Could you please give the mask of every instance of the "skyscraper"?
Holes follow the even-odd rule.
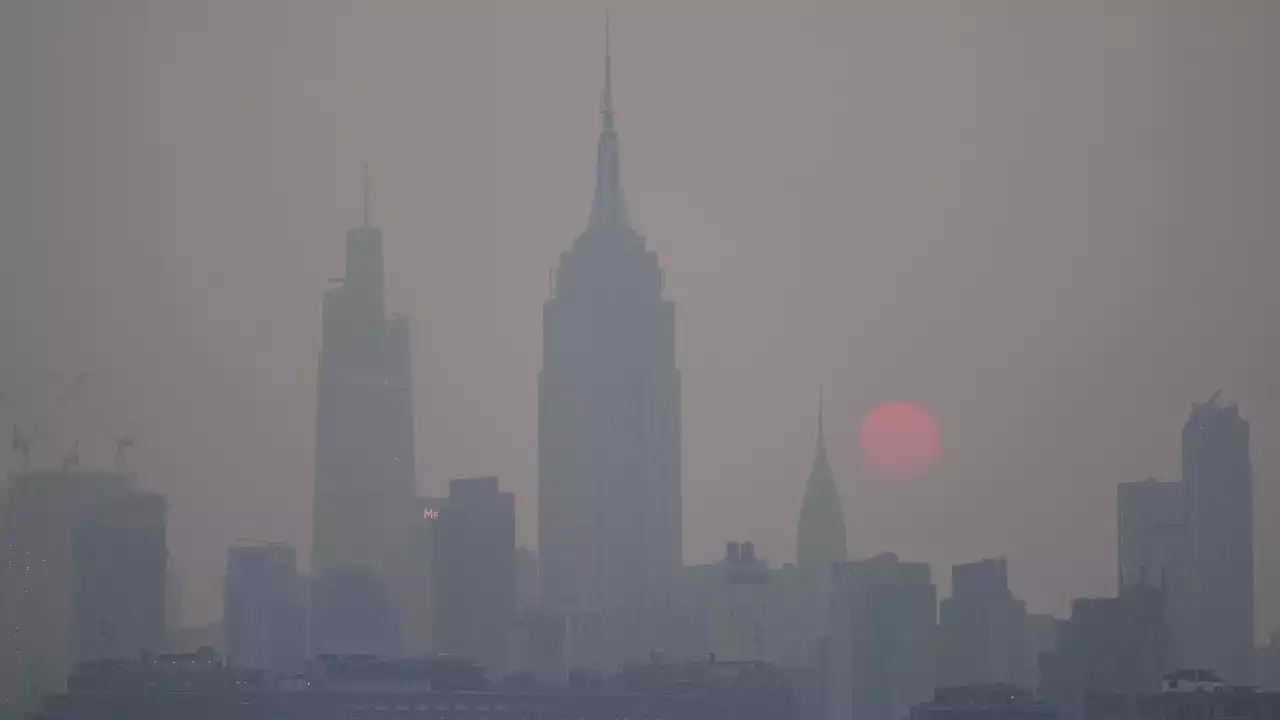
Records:
[[[410,534],[410,553],[403,576],[402,586],[404,648],[406,655],[412,657],[422,656],[436,650],[434,631],[434,593],[438,586],[436,561],[438,537],[438,525],[447,500],[436,498],[419,498],[415,506],[415,519]]]
[[[806,485],[796,531],[796,566],[793,572],[786,574],[781,584],[787,599],[781,605],[783,614],[789,617],[781,624],[786,630],[781,634],[796,641],[795,648],[786,654],[794,656],[797,649],[802,655],[813,655],[826,628],[824,621],[827,616],[833,568],[848,559],[846,527],[842,503],[827,456],[823,423],[824,419],[822,397],[820,391],[817,424],[817,439],[810,473]]]
[[[1159,691],[1162,675],[1170,671],[1169,630],[1164,611],[1163,589],[1137,586],[1123,589],[1117,598],[1079,598],[1072,602],[1071,620],[1062,626],[1057,650],[1041,656],[1041,679],[1038,694],[1056,707],[1061,713],[1064,720],[1081,720],[1092,716],[1086,704],[1090,694],[1125,696]]]
[[[166,637],[165,617],[167,549],[167,501],[161,494],[129,491],[108,500],[82,519],[73,541],[74,595],[74,628],[77,658],[82,660],[135,658],[142,652],[157,653],[164,649]]]
[[[1189,656],[1196,667],[1211,668],[1230,683],[1251,682],[1254,650],[1254,583],[1253,482],[1249,443],[1249,422],[1240,416],[1237,404],[1219,405],[1217,393],[1207,403],[1196,403],[1182,431],[1183,479],[1186,484],[1189,567]]]
[[[973,683],[1014,685],[1029,689],[1033,680],[1029,671],[1026,604],[1014,597],[1008,586],[1007,562],[1002,558],[957,565],[952,568],[952,596],[942,601],[940,607],[939,658],[939,686],[955,686]]]
[[[543,368],[539,377],[539,551],[543,603],[551,610],[599,615],[605,666],[646,658],[656,644],[671,584],[682,566],[680,375],[675,363],[675,316],[673,303],[663,298],[664,277],[655,254],[630,224],[620,183],[618,135],[615,129],[610,59],[606,40],[605,75],[594,196],[586,229],[561,256],[550,299],[544,305]]]
[[[336,586],[323,580],[326,572],[364,567],[377,578],[366,586],[388,585],[393,601],[397,598],[395,583],[401,575],[396,571],[408,556],[415,498],[414,442],[409,320],[385,314],[382,233],[368,223],[368,179],[366,170],[364,223],[346,235],[346,269],[340,285],[325,293],[322,310],[322,344],[319,361],[313,524],[312,575],[318,588]],[[315,627],[317,645],[340,651],[322,639],[327,628]]]
[[[1186,563],[1186,505],[1185,488],[1182,483],[1148,479],[1143,481],[1120,483],[1117,488],[1118,587],[1164,587],[1182,573]]]
[[[236,666],[277,672],[300,671],[305,664],[305,612],[300,598],[301,584],[297,573],[296,552],[292,546],[283,543],[259,542],[239,540],[229,549],[225,581],[224,612],[227,659]]]
[[[433,580],[433,633],[440,651],[481,663],[496,680],[509,670],[513,659],[515,619],[515,522],[514,495],[500,491],[498,477],[459,479],[451,480],[449,497],[442,507],[434,529],[435,576]]]
[[[1049,614],[1027,613],[1027,677],[1031,678],[1031,688],[1039,688],[1042,683],[1040,667],[1042,656],[1057,652],[1060,631],[1067,623]]]
[[[703,568],[690,568],[696,575],[699,593],[698,604],[702,614],[698,624],[705,626],[705,648],[700,657],[713,654],[718,662],[730,661],[777,662],[777,655],[772,635],[775,628],[775,597],[770,568],[756,556],[754,543],[728,542],[724,559],[715,565]]]
[[[845,520],[841,501],[827,457],[823,427],[823,408],[820,394],[816,446],[811,471],[807,482],[797,528],[797,564],[800,569],[825,577],[830,575],[832,564],[847,561],[847,542]]]
[[[900,562],[894,553],[883,553],[867,561],[838,563],[832,573],[827,669],[827,717],[831,720],[897,720],[908,716],[911,707],[931,699],[935,686],[937,599],[928,564]]]
[[[515,561],[516,595],[516,606],[517,612],[522,612],[539,606],[538,591],[538,560],[536,552],[528,548],[521,546],[516,549]]]
[[[1195,623],[1189,615],[1188,578],[1188,540],[1186,487],[1184,483],[1147,479],[1142,481],[1121,483],[1117,487],[1117,553],[1118,591],[1140,587],[1160,588],[1164,590],[1165,610],[1170,624],[1173,657],[1188,667],[1195,667],[1195,656],[1187,654],[1190,638],[1184,637]]]

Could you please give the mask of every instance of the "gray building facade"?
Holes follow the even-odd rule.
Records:
[[[303,588],[297,572],[296,550],[288,544],[238,540],[229,550],[224,585],[224,620],[227,660],[235,666],[277,672],[296,672],[304,669],[306,658],[306,617],[302,596]]]
[[[86,471],[70,468],[61,470],[38,470],[12,475],[0,506],[0,635],[5,638],[6,652],[0,654],[0,698],[10,698],[30,689],[59,687],[74,662],[94,656],[136,656],[141,650],[161,651],[164,645],[167,548],[167,507],[162,496],[135,491],[132,474]]]
[[[433,628],[437,650],[480,663],[495,678],[512,668],[515,648],[515,520],[514,495],[500,491],[498,477],[453,479],[448,497],[436,521],[434,546],[433,610],[435,617]]]
[[[387,315],[384,297],[384,273],[381,231],[367,223],[367,177],[365,223],[347,233],[345,273],[338,286],[325,293],[322,310],[322,344],[319,361],[311,574],[316,592],[343,588],[346,593],[361,585],[385,586],[390,601],[400,613],[404,590],[400,585],[409,556],[416,490],[412,385],[409,320]],[[343,630],[318,623],[312,630],[317,644],[336,652],[350,650],[337,641]],[[357,568],[374,576],[371,584],[351,573]],[[327,573],[343,570],[340,580],[326,583]],[[333,606],[333,602],[317,597],[314,604]]]
[[[1077,598],[1072,605],[1071,619],[1062,626],[1057,650],[1041,656],[1041,676],[1038,694],[1056,708],[1065,720],[1086,720],[1102,709],[1112,699],[1159,691],[1163,675],[1172,669],[1170,633],[1165,614],[1163,591],[1157,588],[1136,587],[1123,590],[1117,598]]]
[[[1254,535],[1253,530],[1253,475],[1249,442],[1249,425],[1235,404],[1219,404],[1217,394],[1206,403],[1196,403],[1182,431],[1183,481],[1186,485],[1189,568],[1188,608],[1180,636],[1188,638],[1184,664],[1214,670],[1233,685],[1252,682],[1255,635]]]
[[[1164,591],[1165,610],[1171,629],[1171,652],[1180,665],[1195,666],[1195,657],[1190,652],[1190,629],[1194,624],[1194,618],[1190,615],[1189,578],[1187,484],[1148,479],[1142,481],[1121,483],[1117,487],[1117,592],[1143,587],[1159,588]]]
[[[1014,597],[1008,586],[1007,564],[1003,557],[958,565],[952,567],[952,597],[942,600],[940,608],[939,661],[939,685],[960,686],[971,684],[1001,684],[1031,688],[1034,679],[1030,671],[1026,604]]]
[[[620,183],[618,135],[615,129],[608,51],[601,107],[603,127],[599,138],[595,193],[586,229],[561,256],[553,277],[552,297],[544,304],[543,368],[539,376],[539,445],[538,512],[541,601],[549,611],[600,615],[600,653],[606,670],[626,661],[644,660],[659,645],[673,583],[682,566],[680,375],[675,363],[675,309],[663,296],[664,277],[656,255],[630,224]]]
[[[826,684],[828,720],[899,720],[908,716],[912,707],[933,697],[935,686],[937,598],[927,563],[900,562],[893,553],[884,553],[869,560],[837,564],[832,576]]]
[[[168,563],[167,536],[167,500],[158,493],[124,492],[110,498],[83,519],[77,528],[73,542],[74,600],[74,628],[77,660],[134,658],[141,653],[160,653],[166,645],[166,571]]]

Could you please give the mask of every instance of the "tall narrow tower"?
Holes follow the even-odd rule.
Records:
[[[1253,483],[1248,424],[1235,404],[1220,405],[1216,394],[1208,402],[1195,404],[1182,433],[1183,477],[1186,486],[1189,575],[1189,598],[1182,636],[1190,646],[1179,658],[1213,670],[1230,682],[1244,684],[1251,682],[1254,647],[1255,602],[1253,512]]]
[[[368,224],[368,177],[366,169],[364,223],[346,234],[346,272],[341,284],[325,293],[322,310],[322,341],[319,364],[311,575],[319,587],[334,587],[336,582],[321,582],[329,572],[342,571],[337,577],[362,577],[389,597],[372,599],[369,607],[384,607],[393,597],[398,565],[408,548],[409,514],[416,492],[409,323],[404,316],[386,316],[381,231]],[[326,628],[316,627],[318,650],[344,652],[342,647],[324,647]]]
[[[832,564],[847,561],[847,541],[845,520],[840,498],[827,457],[823,424],[822,398],[820,392],[817,427],[817,441],[811,471],[807,482],[797,528],[797,567],[825,579],[830,574]]]
[[[620,182],[619,156],[606,25],[605,79],[601,102],[602,129],[599,137],[595,191],[586,229],[561,256],[551,297],[544,305],[544,358],[539,380],[539,544],[543,601],[554,611],[599,615],[599,656],[606,667],[644,658],[659,644],[658,633],[671,584],[682,563],[680,377],[675,362],[675,317],[673,304],[662,297],[663,277],[656,255],[630,225]]]

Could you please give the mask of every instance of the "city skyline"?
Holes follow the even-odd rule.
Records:
[[[725,539],[748,534],[773,562],[793,559],[794,528],[813,451],[811,396],[820,380],[827,388],[827,434],[856,558],[889,549],[940,568],[977,557],[1008,554],[1015,592],[1037,610],[1062,612],[1072,597],[1113,590],[1114,484],[1147,476],[1178,477],[1177,431],[1190,403],[1225,385],[1254,425],[1257,506],[1275,503],[1277,393],[1267,383],[1277,350],[1267,339],[1263,270],[1276,251],[1254,246],[1275,214],[1249,193],[1231,200],[1189,180],[1139,197],[1145,224],[1108,205],[1109,220],[1092,224],[1069,211],[1079,199],[1103,202],[1076,177],[1057,188],[1077,193],[1036,223],[1017,207],[1044,198],[1011,190],[1027,166],[977,165],[1010,205],[998,205],[955,184],[977,161],[960,148],[982,135],[956,126],[907,126],[895,151],[945,128],[955,133],[927,147],[948,170],[916,198],[938,208],[939,223],[891,222],[871,206],[933,165],[916,155],[895,175],[891,154],[876,157],[865,178],[839,189],[806,178],[806,162],[831,171],[811,145],[795,159],[755,144],[752,131],[804,128],[754,106],[749,92],[730,90],[762,67],[744,47],[760,37],[751,22],[732,20],[724,49],[738,66],[636,10],[614,15],[615,50],[628,130],[628,178],[639,228],[661,254],[681,316],[676,345],[688,397],[685,416],[686,563],[716,557]],[[466,88],[433,69],[428,59],[485,58],[443,37],[435,48],[413,51],[387,18],[367,17],[370,38],[355,55],[326,55],[332,89],[305,88],[296,99],[309,109],[343,97],[365,114],[318,132],[338,149],[308,160],[315,137],[287,146],[245,190],[225,189],[253,160],[213,161],[205,182],[235,204],[205,208],[181,181],[140,198],[104,186],[104,169],[125,156],[79,159],[90,171],[64,191],[93,202],[55,225],[33,212],[13,212],[25,238],[63,231],[47,251],[14,255],[52,288],[73,288],[49,313],[83,332],[53,339],[14,319],[22,349],[4,361],[11,376],[31,367],[93,368],[115,413],[139,425],[142,483],[171,496],[170,532],[178,561],[210,589],[230,538],[270,536],[309,550],[308,384],[314,371],[316,298],[336,269],[341,230],[359,218],[359,167],[367,157],[373,169],[373,216],[387,230],[391,304],[414,315],[419,494],[439,495],[445,479],[494,472],[516,495],[520,542],[534,545],[536,307],[546,294],[546,271],[580,223],[590,175],[590,117],[598,81],[598,12],[565,16],[564,51],[521,39],[502,20],[486,70]],[[856,423],[877,403],[904,397],[922,402],[942,418],[943,459],[929,477],[906,481],[876,477],[857,462]],[[486,124],[459,155],[415,136],[424,124],[404,98],[421,88],[392,83],[412,71],[445,100],[428,116],[446,134],[479,115]],[[44,139],[122,136],[138,150],[129,111],[89,98],[80,82],[94,75],[78,61],[59,80],[104,123],[100,129],[47,130]],[[850,51],[816,48],[788,71],[814,73],[795,89],[763,85],[776,98],[817,103],[822,54],[902,56],[858,33]],[[853,76],[878,104],[826,107],[838,121],[884,128],[909,115],[867,70]],[[1206,193],[1217,213],[1246,213],[1249,228],[1226,240],[1208,220],[1179,233],[1164,218],[1192,191]],[[1096,271],[1089,253],[1106,252],[1107,242],[1174,253],[1161,280],[1106,254],[1122,270]],[[1096,82],[1107,99],[1143,72],[1173,77],[1122,50],[1134,28],[1122,24],[1103,44],[1129,80]],[[1259,552],[1260,635],[1276,623],[1276,564]],[[518,169],[490,176],[474,168],[501,155],[504,163],[547,168],[556,181],[533,189]],[[129,240],[131,227],[187,251],[193,240],[176,232],[186,211],[198,236],[223,232],[182,260],[157,240]],[[1275,91],[1248,84],[1218,92],[1249,94],[1262,112],[1237,129],[1253,132],[1277,109]],[[297,47],[307,52],[357,18],[331,8]],[[207,48],[195,73],[229,72],[242,83],[245,69]],[[1144,145],[1126,131],[1102,140],[1152,153],[1172,150],[1177,133]],[[1212,68],[1245,84],[1252,44]],[[1214,310],[1198,309],[1189,279],[1230,293]],[[1026,320],[998,307],[1002,293],[1024,300],[1050,322]],[[73,51],[80,62],[97,55],[131,63],[131,51],[110,43]],[[135,297],[109,278],[163,266]],[[1205,354],[1172,358],[1177,343],[1143,348],[1176,330]],[[1031,132],[1031,112],[1048,107],[1025,97],[1007,131]],[[1008,266],[997,291],[977,290],[991,256]],[[950,286],[920,265],[940,264],[977,276]],[[664,88],[654,73],[687,61],[690,79]],[[162,141],[186,138],[182,117],[161,114]],[[849,256],[816,239],[832,226],[858,250]],[[1242,159],[1241,141],[1225,140],[1228,161],[1196,156],[1210,170]],[[1104,319],[1096,311],[1122,298],[1106,288],[1126,282],[1134,295]],[[1148,342],[1130,344],[1122,333],[1146,312]],[[1180,132],[1209,132],[1208,120],[1164,117]],[[495,195],[491,222],[459,198]],[[486,16],[447,18],[473,34],[490,29]],[[158,333],[124,345],[132,320]],[[927,367],[942,352],[956,376],[936,375]],[[902,30],[912,18],[884,11],[877,21]],[[850,277],[853,290],[830,303],[824,294]],[[1168,21],[1177,37],[1194,38],[1175,10]],[[937,540],[907,534],[915,521],[942,534]],[[986,58],[959,42],[951,48],[973,64]],[[1273,529],[1259,522],[1258,548],[1274,545]],[[927,108],[940,86],[905,98]],[[20,277],[14,285],[45,301],[51,296]],[[1158,83],[1142,101],[1174,103]],[[1190,61],[1165,48],[1170,66],[1189,72]],[[958,125],[985,118],[961,102]],[[162,170],[163,160],[145,150],[139,167]],[[1075,341],[1077,336],[1117,343],[1115,352]],[[1219,347],[1238,337],[1239,356],[1219,357]],[[532,108],[522,122],[507,123],[512,106]],[[748,129],[736,134],[719,124],[729,114]],[[737,182],[754,202],[715,188]],[[957,245],[991,254],[981,263],[961,254]],[[282,264],[273,256],[302,248],[299,262]],[[799,19],[774,31],[793,43]],[[1248,163],[1261,187],[1274,171]],[[290,60],[250,54],[294,73]],[[1056,245],[1025,238],[1036,231],[1056,236]],[[1071,283],[1052,273],[1063,263],[1075,273]],[[1066,552],[1059,576],[1042,569]],[[106,247],[67,237],[116,238]],[[1098,427],[1085,427],[1101,411],[1114,414]],[[894,289],[876,281],[875,273],[898,278]],[[1212,236],[1220,255],[1196,247]],[[786,192],[787,177],[803,191],[799,199]],[[941,525],[946,509],[966,519]],[[1014,339],[992,335],[1002,321]],[[872,308],[898,327],[874,322]],[[1028,265],[1013,250],[1035,251]]]

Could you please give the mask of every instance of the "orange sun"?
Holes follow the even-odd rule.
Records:
[[[889,402],[881,405],[866,416],[860,428],[860,447],[864,463],[873,470],[889,475],[918,476],[928,472],[937,462],[940,452],[940,429],[937,421],[931,413],[917,404],[906,402]]]

